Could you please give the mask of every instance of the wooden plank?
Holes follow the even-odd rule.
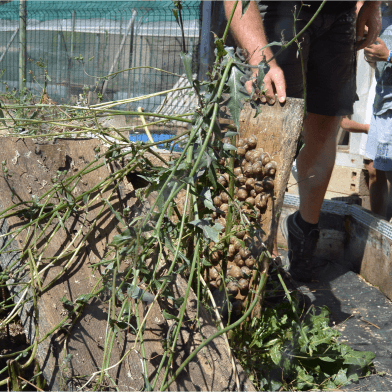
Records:
[[[365,210],[357,205],[352,207],[362,212],[366,217],[367,223],[355,217],[351,217],[347,229],[348,240],[346,247],[346,256],[347,260],[352,266],[354,271],[361,274],[368,282],[378,288],[392,301],[392,264],[391,260],[392,250],[392,239],[381,232],[372,228],[370,224],[375,227],[380,227],[381,222],[385,223],[384,227],[389,228],[389,234],[392,233],[392,225],[383,220],[377,215]]]
[[[368,283],[376,287],[387,297],[392,301],[392,264],[391,260],[392,250],[392,225],[371,212],[357,205],[351,205],[348,215],[340,215],[322,211],[320,217],[320,237],[314,257],[327,259],[332,262],[341,264],[364,277]],[[297,207],[290,205],[283,205],[281,218],[291,214],[296,211]],[[282,233],[278,230],[278,244],[283,247],[287,245]]]
[[[258,141],[257,148],[261,147],[266,151],[270,153],[272,159],[277,162],[277,169],[275,177],[275,188],[274,197],[270,198],[267,209],[263,218],[263,229],[266,234],[263,240],[266,244],[269,250],[272,251],[273,243],[275,237],[277,233],[279,218],[283,204],[284,195],[289,178],[297,146],[297,142],[302,128],[303,118],[303,99],[288,98],[284,105],[277,103],[273,105],[265,104],[261,104],[262,109],[262,113],[255,118],[255,110],[248,104],[245,105],[240,117],[240,133],[241,137],[248,137],[252,135],[256,136]]]

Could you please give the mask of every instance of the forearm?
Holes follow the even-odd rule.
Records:
[[[240,47],[248,52],[248,63],[252,65],[258,65],[263,59],[263,55],[265,55],[268,61],[273,55],[269,47],[260,52],[260,49],[268,44],[263,25],[262,19],[257,6],[257,2],[251,1],[247,10],[241,19],[242,7],[239,1],[230,26],[235,39]],[[226,17],[229,18],[235,1],[224,1]],[[276,62],[273,60],[270,64],[270,66]]]
[[[359,12],[364,3],[364,1],[357,1],[356,8],[356,12],[357,18],[359,13]]]
[[[362,1],[357,1],[357,14],[362,6],[368,6],[376,8],[380,8],[381,6],[382,1],[366,0]]]
[[[346,117],[343,117],[340,126],[345,130],[349,132],[358,133],[368,133],[369,129],[369,124],[362,124],[350,119]]]

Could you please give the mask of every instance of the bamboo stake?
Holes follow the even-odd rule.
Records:
[[[145,133],[146,131],[147,136],[151,143],[154,143],[154,141],[148,128],[147,125],[145,118],[145,116],[140,116],[142,123],[144,127]],[[145,111],[144,110],[142,107],[138,107],[137,111],[141,113]]]

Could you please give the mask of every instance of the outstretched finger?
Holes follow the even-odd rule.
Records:
[[[276,92],[277,95],[280,103],[281,103],[285,102],[286,98],[286,85],[285,81],[284,74],[281,68],[277,68],[273,70],[271,75],[273,84],[274,84]]]
[[[270,77],[267,72],[267,74],[264,79],[264,86],[266,101],[267,99],[268,103],[273,104],[275,101],[274,92],[271,78]]]

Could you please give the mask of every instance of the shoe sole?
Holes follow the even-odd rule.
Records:
[[[291,244],[290,243],[288,233],[288,225],[287,223],[289,215],[283,219],[283,220],[280,225],[281,232],[287,243],[288,251],[286,258],[289,263],[289,256]],[[290,265],[290,263],[286,264],[289,265]]]
[[[287,255],[285,258],[285,261],[284,266],[287,272],[290,267],[290,261],[289,257],[290,251],[290,245],[288,233],[288,226],[287,221],[289,216],[286,216],[281,222],[280,227],[282,234],[285,239],[287,243],[288,250]]]

